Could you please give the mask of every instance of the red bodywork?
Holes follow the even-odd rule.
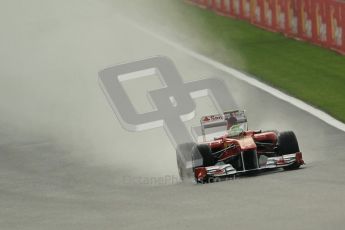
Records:
[[[267,151],[274,151],[273,147],[276,146],[277,140],[277,134],[274,132],[267,132],[261,133],[254,131],[245,131],[240,136],[236,137],[232,137],[230,138],[225,135],[213,141],[204,143],[209,145],[213,151],[221,150],[233,145],[234,147],[228,149],[221,154],[219,161],[223,161],[232,156],[237,155],[242,151],[253,150],[257,150],[257,154],[259,155],[262,153],[267,153]],[[264,148],[266,149],[262,149],[256,145],[257,142],[268,143],[273,144]]]

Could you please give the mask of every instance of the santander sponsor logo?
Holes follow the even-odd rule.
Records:
[[[201,120],[204,122],[211,122],[215,121],[224,120],[224,119],[223,115],[209,115],[211,116],[206,116]]]

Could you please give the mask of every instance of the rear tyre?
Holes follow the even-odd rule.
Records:
[[[281,156],[289,154],[292,154],[300,151],[297,139],[293,131],[286,131],[284,132],[279,133],[278,138],[278,154]],[[296,162],[295,163],[289,166],[283,168],[286,170],[298,169],[300,166],[300,164]]]

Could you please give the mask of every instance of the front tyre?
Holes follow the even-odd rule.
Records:
[[[280,132],[278,136],[278,154],[281,156],[295,153],[300,152],[300,151],[297,139],[295,134],[291,131],[286,131],[284,132]],[[297,169],[302,165],[297,162],[296,162],[291,165],[284,167],[285,170],[290,170]]]
[[[194,148],[193,155],[196,156],[200,156],[203,162],[203,167],[206,167],[215,165],[217,163],[217,159],[212,155],[212,152],[210,146],[206,144],[199,144]]]

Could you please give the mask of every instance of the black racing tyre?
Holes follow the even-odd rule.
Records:
[[[300,151],[297,139],[293,131],[286,131],[284,132],[280,132],[278,136],[278,153],[280,156],[294,153],[299,152],[301,152]],[[283,168],[286,169],[296,169],[300,167],[300,164],[296,162],[296,163],[293,164]]]
[[[194,155],[198,155],[198,152],[201,156],[203,161],[203,166],[206,167],[215,165],[217,162],[217,160],[212,154],[211,148],[206,144],[200,144],[195,147],[197,148],[194,148]]]

